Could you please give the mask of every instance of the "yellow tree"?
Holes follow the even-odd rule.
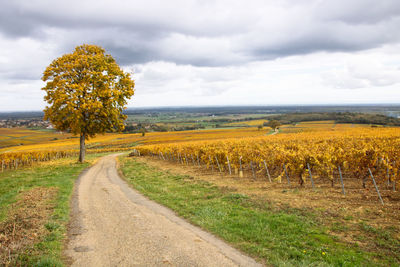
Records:
[[[66,54],[54,60],[45,70],[42,79],[43,81],[47,82],[46,86],[42,88],[47,94],[44,98],[49,105],[44,109],[45,119],[50,120],[56,129],[63,131],[69,131],[76,135],[80,135],[80,152],[79,161],[83,163],[85,155],[85,140],[94,136],[99,133],[104,133],[107,131],[122,131],[124,127],[123,121],[127,118],[123,113],[127,101],[134,93],[134,82],[129,73],[125,73],[118,65],[111,55],[106,54],[104,49],[95,45],[88,45],[84,44],[75,48],[74,53]]]
[[[275,131],[281,126],[281,123],[279,121],[275,120],[270,120],[269,122],[268,120],[267,126],[270,127]]]

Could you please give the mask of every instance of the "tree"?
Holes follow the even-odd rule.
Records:
[[[140,131],[140,132],[142,135],[142,137],[144,137],[146,132],[146,129],[145,128],[141,128]]]
[[[129,73],[125,73],[118,65],[111,55],[106,54],[104,49],[98,46],[85,44],[75,48],[74,53],[66,54],[54,60],[45,70],[42,79],[43,81],[47,82],[46,86],[42,88],[47,94],[44,98],[49,105],[44,110],[45,115],[44,119],[49,120],[53,124],[55,128],[61,131],[68,131],[80,136],[80,148],[79,161],[83,163],[85,156],[85,141],[93,137],[97,134],[102,134],[108,131],[116,131],[121,132],[124,128],[124,121],[127,117],[122,113],[128,100],[134,93],[134,82]]]
[[[259,131],[263,129],[263,125],[258,125],[258,129]]]
[[[268,120],[267,126],[271,127],[275,132],[277,128],[278,129],[281,124],[279,121],[275,120],[270,120],[269,122]]]

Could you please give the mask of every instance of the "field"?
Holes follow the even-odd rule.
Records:
[[[197,112],[193,113],[179,112],[165,112],[145,114],[128,115],[127,124],[133,123],[137,124],[138,123],[146,125],[150,124],[154,124],[168,128],[183,128],[192,127],[198,129],[211,129],[225,127],[250,126],[245,122],[249,122],[251,126],[259,126],[252,123],[251,121],[260,118],[264,118],[266,114],[250,113],[238,114],[212,113],[212,111],[205,112]],[[235,123],[236,122],[228,123],[229,122],[238,120],[245,121],[244,123],[239,122]]]
[[[146,195],[170,207],[193,222],[222,237],[248,253],[276,266],[294,265],[373,266],[397,266],[400,261],[400,229],[396,222],[400,220],[400,195],[396,186],[399,180],[400,144],[400,132],[398,128],[369,127],[365,125],[349,124],[336,124],[332,121],[300,123],[283,127],[278,134],[250,137],[141,145],[135,148],[133,160],[123,159],[124,175]],[[192,202],[197,210],[191,210],[187,205]],[[245,227],[246,233],[238,231]]]
[[[0,128],[0,149],[3,148],[13,146],[18,146],[34,144],[43,143],[48,142],[54,140],[60,140],[70,138],[71,134],[61,133],[51,130],[34,130],[23,128]]]
[[[193,131],[171,132],[156,132],[146,133],[144,137],[140,133],[134,134],[108,134],[100,135],[87,141],[87,153],[95,153],[121,151],[128,151],[139,145],[184,142],[190,140],[213,140],[229,138],[234,138],[253,137],[266,135],[267,131],[261,131],[256,128],[248,128],[244,129],[222,129]],[[42,132],[43,138],[36,138],[37,141],[33,144],[28,145],[10,146],[0,149],[0,169],[16,169],[22,166],[31,165],[39,161],[44,161],[77,155],[79,150],[79,138],[71,136],[67,136],[63,139],[54,140],[57,133]],[[21,129],[16,129],[15,138],[21,138]],[[41,141],[46,138],[50,138],[52,141]],[[40,132],[36,131],[37,136],[40,136]],[[12,132],[8,134],[12,137]]]
[[[172,142],[183,142],[191,140],[209,140],[230,138],[253,137],[267,135],[267,131],[260,131],[256,128],[249,128],[245,129],[221,129],[194,131],[170,132],[152,132],[146,133],[144,137],[141,133],[131,134],[109,134],[99,135],[94,138],[87,141],[88,148],[89,150],[93,149],[110,148],[114,147],[118,148],[133,147],[142,144],[171,143]],[[55,150],[70,149],[77,149],[79,139],[70,135],[63,136],[66,138],[54,140],[59,134],[53,132],[51,133],[35,131],[37,138],[31,142],[33,144],[13,146],[13,141],[8,143],[4,141],[7,147],[0,149],[0,153],[13,152],[25,152],[41,150],[47,150],[51,149]],[[17,129],[15,135],[9,131],[10,138],[22,138],[20,132],[23,130]],[[49,139],[53,141],[45,141]]]
[[[2,148],[0,146],[0,158],[1,168],[14,168],[25,165],[30,165],[37,161],[49,160],[56,158],[77,155],[78,151],[78,137],[49,130],[33,130],[21,128],[15,128],[9,129],[1,128],[2,138],[0,141]],[[262,130],[250,125],[256,125],[264,120],[248,120],[248,127],[214,129],[171,132],[147,132],[144,136],[140,133],[130,134],[115,134],[111,133],[97,136],[87,141],[87,149],[88,153],[95,153],[132,150],[132,147],[155,144],[180,143],[191,141],[201,141],[225,139],[232,139],[252,137],[261,137],[273,133],[269,127],[264,127]],[[282,125],[279,133],[319,132],[345,132],[350,131],[356,128],[367,129],[372,129],[367,125],[345,124],[335,124],[331,121],[321,121],[317,122],[303,122],[296,125]]]
[[[333,121],[310,121],[308,122],[302,122],[290,125],[284,125],[280,127],[280,132],[287,133],[305,132],[324,131],[331,131],[350,130],[356,128],[362,128],[367,129],[372,127],[371,125],[361,124],[336,123]],[[375,127],[384,127],[382,126],[372,126]]]
[[[233,122],[224,124],[221,126],[238,127],[247,127],[251,126],[256,127],[263,124],[269,120],[263,119],[259,119],[261,120],[250,120],[239,122]]]
[[[398,127],[385,127],[355,124],[337,124],[333,121],[312,121],[280,126],[279,132],[272,132],[270,128],[257,129],[264,120],[244,120],[245,126],[233,125],[229,128],[171,132],[152,132],[129,134],[110,134],[100,135],[87,141],[87,149],[91,161],[101,153],[125,151],[132,152],[133,158],[120,156],[121,170],[129,182],[142,193],[168,206],[187,219],[218,236],[263,262],[278,266],[289,265],[381,266],[396,266],[400,261],[400,229],[397,223],[400,219],[400,197],[398,189],[400,154],[400,132]],[[51,166],[50,171],[56,173],[60,179],[69,173],[77,174],[81,169],[72,164],[78,152],[78,137],[55,132],[15,128],[11,129],[0,129],[2,146],[0,150],[1,178],[4,190],[11,190],[12,194],[2,193],[2,217],[4,232],[13,223],[6,211],[37,195],[54,200],[61,188],[55,180],[41,181],[41,176],[51,177],[45,170]],[[37,224],[47,224],[50,230],[34,230],[34,234],[49,236],[44,240],[33,238],[34,242],[44,242],[44,247],[17,253],[13,259],[24,262],[47,261],[41,255],[51,258],[50,262],[59,262],[63,229],[67,216],[60,220],[41,219]],[[55,232],[51,225],[60,225]],[[49,213],[43,213],[43,218],[49,218]],[[38,180],[28,180],[36,175]],[[70,164],[74,169],[65,169]],[[39,188],[37,192],[30,188]],[[374,185],[375,181],[380,195]]]
[[[180,143],[147,145],[137,147],[137,151],[142,155],[158,156],[176,163],[187,164],[192,163],[218,169],[221,173],[226,172],[230,173],[247,170],[251,171],[254,178],[260,173],[266,173],[269,179],[274,179],[280,182],[284,179],[302,185],[309,179],[323,177],[328,177],[332,180],[338,175],[346,174],[361,181],[365,181],[371,175],[379,183],[393,183],[394,188],[399,176],[400,152],[394,148],[399,147],[400,133],[397,128],[369,129],[355,128],[350,130],[334,131],[324,131],[306,132],[258,137],[250,137],[241,139],[227,138],[223,140],[209,141],[193,141]]]
[[[195,141],[221,139],[263,136],[269,134],[270,128],[265,126],[261,131],[257,127],[268,120],[249,120],[242,122],[238,122],[236,126],[241,125],[246,125],[247,127],[242,129],[238,128],[196,130],[172,132],[147,132],[143,137],[141,133],[127,134],[112,134],[99,135],[94,138],[87,141],[88,149],[111,147],[132,147],[141,144],[170,143],[175,142]],[[62,133],[51,130],[34,130],[23,128],[0,128],[0,153],[45,150],[78,149],[78,137],[67,133]],[[355,128],[363,128],[367,129],[372,128],[368,125],[354,124],[336,124],[332,121],[319,121],[315,122],[304,122],[293,125],[282,125],[279,132],[288,133],[307,131],[328,131],[343,130]],[[236,122],[229,125],[234,126]]]

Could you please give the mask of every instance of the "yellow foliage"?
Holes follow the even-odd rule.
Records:
[[[220,163],[226,164],[225,160],[228,156],[233,169],[238,168],[240,164],[239,158],[242,158],[242,164],[247,166],[252,162],[262,169],[264,160],[270,168],[282,178],[284,174],[281,167],[285,164],[290,176],[298,178],[301,184],[308,172],[308,165],[315,174],[333,179],[333,175],[337,174],[338,167],[357,178],[364,178],[368,173],[368,167],[381,179],[385,179],[387,171],[393,179],[398,179],[398,171],[400,164],[400,132],[398,128],[383,128],[379,129],[365,128],[348,128],[350,129],[335,132],[327,131],[308,132],[258,137],[236,138],[227,138],[223,140],[209,141],[198,141],[140,146],[136,148],[143,155],[157,154],[161,153],[176,157],[187,154],[197,156],[204,163],[210,164],[209,158],[213,159],[217,157]],[[212,159],[211,164],[216,164]]]
[[[66,54],[52,62],[45,70],[42,78],[47,84],[43,89],[47,94],[45,97],[46,102],[50,105],[45,108],[45,119],[49,119],[57,129],[64,131],[69,130],[74,134],[79,134],[84,133],[90,136],[110,130],[123,130],[123,122],[126,117],[122,112],[127,101],[134,93],[134,82],[131,78],[129,73],[124,73],[115,61],[110,55],[106,54],[103,48],[93,45],[83,45],[77,47],[72,54]]]
[[[84,140],[94,136],[99,133],[104,133],[107,131],[120,131],[124,129],[124,122],[127,116],[122,113],[129,98],[134,94],[134,83],[129,73],[125,73],[118,65],[112,56],[105,53],[103,48],[93,45],[82,45],[75,48],[74,52],[70,54],[66,54],[54,60],[45,70],[42,79],[43,81],[47,81],[46,86],[41,89],[46,92],[45,101],[50,105],[45,107],[45,120],[49,119],[56,129],[63,131],[68,131],[81,136],[81,152],[80,159],[82,162],[84,155]]]

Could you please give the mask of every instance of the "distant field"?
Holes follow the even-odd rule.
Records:
[[[11,146],[15,146],[28,145],[48,142],[52,140],[62,140],[71,137],[71,134],[61,133],[50,130],[33,130],[25,128],[0,128],[0,148],[8,147]]]
[[[141,114],[129,115],[127,121],[128,125],[133,123],[136,124],[155,124],[159,126],[164,126],[170,129],[171,128],[192,127],[197,128],[210,129],[224,127],[230,127],[235,126],[235,122],[232,123],[232,126],[228,124],[230,121],[243,120],[254,120],[268,116],[265,114],[216,114],[208,113],[210,114],[194,113],[169,113],[161,114],[155,113],[153,114]],[[242,126],[240,122],[236,122],[240,126]],[[259,126],[257,125],[246,125],[247,126]]]
[[[270,132],[270,127],[265,127],[261,130],[257,129],[257,125],[261,125],[268,120],[251,120],[241,122],[225,124],[227,128],[169,132],[152,132],[146,133],[144,137],[140,133],[130,134],[124,134],[112,133],[98,136],[87,141],[88,150],[94,149],[115,148],[121,147],[124,148],[133,147],[138,145],[182,142],[191,141],[212,140],[230,138],[254,137],[266,135]],[[0,128],[0,153],[5,152],[16,152],[46,150],[78,149],[79,138],[70,134],[41,130],[32,130],[24,128]],[[337,131],[346,130],[354,128],[371,128],[371,125],[359,124],[337,124],[333,121],[312,121],[298,123],[294,125],[282,125],[280,128],[280,133],[290,133],[316,131]],[[228,128],[233,126],[237,126],[240,128]]]
[[[262,124],[269,121],[264,119],[260,119],[258,120],[251,120],[236,122],[234,122],[223,124],[223,126],[255,126],[264,125]]]
[[[338,124],[331,120],[329,121],[310,121],[284,125],[280,126],[280,133],[291,133],[307,131],[318,131],[325,130],[323,131],[330,130],[334,131],[337,130],[343,130],[353,128],[371,128],[371,125],[367,124],[358,124],[344,123]],[[228,127],[256,127],[263,124],[269,120],[261,119],[259,120],[251,120],[236,122],[226,123],[221,126]]]
[[[182,142],[194,140],[210,140],[230,138],[255,137],[268,134],[266,130],[260,131],[254,128],[236,129],[224,129],[202,130],[171,132],[154,132],[146,133],[144,137],[140,133],[132,134],[110,134],[100,135],[86,142],[88,150],[94,149],[115,148],[121,148],[133,147],[140,144],[150,144],[167,143]],[[79,139],[70,135],[27,130],[28,133],[35,134],[35,138],[25,145],[20,145],[21,141],[27,136],[22,134],[23,130],[15,128],[13,129],[6,129],[9,135],[15,136],[19,135],[19,139],[5,139],[3,142],[3,148],[0,148],[0,153],[5,152],[21,152],[28,151],[49,150],[78,149]],[[59,140],[52,140],[57,137]],[[12,130],[16,130],[14,134]]]
[[[146,123],[174,123],[197,122],[203,122],[217,120],[235,120],[249,118],[256,118],[265,117],[265,114],[242,114],[212,115],[196,114],[180,113],[172,114],[146,114],[128,115],[127,122]]]
[[[371,125],[365,124],[350,124],[344,123],[338,124],[333,121],[310,121],[308,122],[302,122],[294,124],[284,125],[283,124],[280,128],[280,132],[284,133],[288,133],[315,131],[320,131],[333,130],[331,131],[344,130],[354,128],[371,128]]]

